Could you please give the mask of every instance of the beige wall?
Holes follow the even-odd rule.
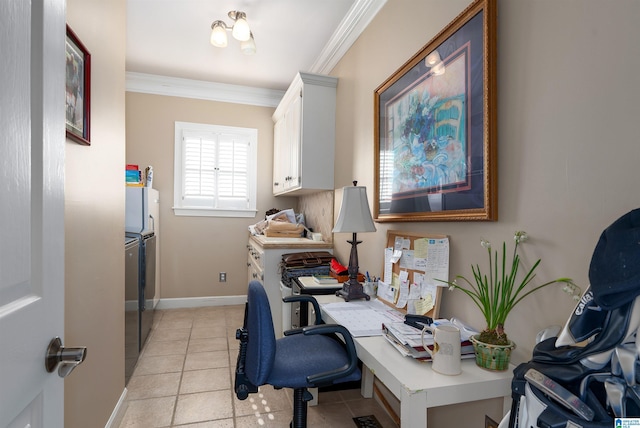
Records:
[[[272,196],[273,123],[271,117],[275,108],[253,106],[128,92],[126,98],[127,142],[126,161],[141,166],[154,165],[153,186],[160,192],[161,298],[172,298],[245,295],[247,284],[247,258],[248,226],[264,218],[265,212],[272,208],[296,208],[296,198],[276,198]],[[175,121],[202,123],[258,129],[258,163],[257,218],[189,217],[173,215],[174,125]],[[227,282],[221,284],[218,280],[219,272],[227,272]]]
[[[102,1],[67,0],[67,22],[90,51],[92,60],[91,146],[82,146],[68,140],[66,144],[65,185],[65,345],[88,346],[87,360],[65,380],[65,428],[101,427],[105,425],[124,389],[124,267],[123,244],[124,220],[124,196],[123,175],[125,136],[124,96],[125,90],[125,37],[126,9],[124,0]]]
[[[542,258],[537,278],[549,280],[561,276],[573,277],[583,289],[588,286],[588,268],[593,249],[602,230],[620,216],[639,205],[638,193],[640,148],[637,135],[637,104],[640,94],[636,71],[640,66],[637,43],[640,33],[635,19],[640,13],[640,3],[631,0],[606,3],[598,0],[580,1],[514,1],[500,0],[498,4],[498,104],[499,221],[495,222],[438,222],[379,224],[377,233],[358,236],[365,241],[359,247],[360,267],[380,274],[386,230],[392,229],[447,234],[451,237],[450,274],[471,275],[470,263],[486,263],[486,254],[479,244],[481,236],[496,244],[511,240],[515,230],[526,230],[532,239],[524,246],[523,261],[529,266],[538,258]],[[376,88],[471,2],[465,0],[390,0],[331,73],[338,78],[337,139],[340,156],[336,158],[336,188],[344,186],[354,179],[367,186],[371,205],[374,179],[373,94]],[[575,305],[566,295],[556,289],[547,289],[527,299],[510,314],[506,328],[516,342],[515,361],[529,360],[537,331],[551,324],[563,325]],[[477,308],[461,293],[447,292],[442,300],[442,316],[461,316],[480,329],[484,324]],[[343,239],[335,237],[337,252],[345,260],[349,250]],[[336,191],[336,210],[341,204]]]

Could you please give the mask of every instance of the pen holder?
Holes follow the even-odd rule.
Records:
[[[377,295],[377,291],[378,285],[377,281],[365,281],[363,285],[363,289],[366,294],[372,297],[376,297]]]

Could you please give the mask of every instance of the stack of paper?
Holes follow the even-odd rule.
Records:
[[[399,312],[387,306],[377,300],[365,301],[335,302],[321,305],[323,309],[336,324],[340,324],[347,328],[353,337],[380,336],[384,334],[382,329],[383,325],[396,322],[401,322],[404,316]]]
[[[403,322],[395,322],[391,323],[385,323],[383,327],[384,336],[402,355],[421,360],[430,361],[432,356],[424,349],[422,339],[422,330],[416,328],[408,325]],[[473,345],[468,339],[473,335],[478,333],[455,318],[451,320],[441,319],[435,320],[432,326],[435,327],[439,325],[452,325],[458,327],[461,332],[461,358],[472,358],[474,355]],[[433,336],[429,333],[425,331],[424,338],[424,343],[429,349],[433,350]]]

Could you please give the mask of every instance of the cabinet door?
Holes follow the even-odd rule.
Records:
[[[278,194],[296,188],[300,186],[300,155],[301,133],[301,109],[302,105],[300,97],[295,97],[291,104],[280,119],[274,125],[274,154],[273,193]]]
[[[291,189],[299,187],[301,182],[300,172],[301,138],[302,97],[300,96],[295,98],[287,112],[287,133],[289,137],[289,157],[288,161],[289,165],[286,184],[286,189]]]
[[[288,165],[284,165],[288,162],[288,139],[286,131],[286,115],[276,122],[274,126],[274,146],[273,179],[273,193],[277,194],[285,190],[285,178],[288,173]]]

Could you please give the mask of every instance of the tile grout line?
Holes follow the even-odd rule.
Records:
[[[173,427],[175,423],[175,419],[177,410],[178,401],[182,384],[186,364],[186,360],[190,342],[191,340],[191,336],[193,328],[193,319],[191,319],[191,325],[189,329],[189,334],[187,340],[187,344],[185,349],[181,372],[180,373],[180,377],[174,401],[174,406],[170,423],[169,427]]]

